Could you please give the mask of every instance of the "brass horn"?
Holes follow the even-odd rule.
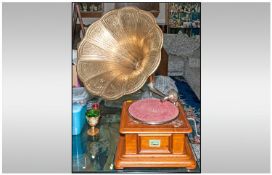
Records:
[[[161,30],[156,23],[156,20],[152,14],[146,11],[133,7],[126,7],[113,10],[107,13],[101,18],[89,26],[83,39],[79,44],[77,69],[79,78],[83,82],[85,87],[91,94],[103,97],[104,99],[113,100],[120,98],[124,95],[133,93],[140,89],[144,84],[149,76],[154,73],[159,65],[161,58],[161,50],[163,42],[163,35]]]

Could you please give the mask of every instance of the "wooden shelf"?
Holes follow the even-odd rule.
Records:
[[[182,29],[200,29],[200,27],[177,27],[169,26],[169,28]]]
[[[138,2],[136,3],[132,2],[134,3],[128,2],[130,3],[125,2],[127,3],[123,3],[117,2],[119,3],[115,3],[115,8],[117,8],[115,9],[124,7],[128,6],[132,6],[137,7],[140,9],[147,11],[151,13],[156,17],[158,17],[160,12],[160,10],[159,3],[138,3]]]
[[[101,17],[104,13],[104,3],[96,2],[82,2],[77,4],[81,5],[80,6],[80,10],[81,16],[83,18],[97,18]]]
[[[160,12],[161,11],[149,11],[155,16],[153,17],[158,17]]]
[[[100,17],[104,14],[103,13],[102,11],[94,12],[87,12],[81,11],[81,16],[84,18],[92,18],[90,17],[96,18]]]

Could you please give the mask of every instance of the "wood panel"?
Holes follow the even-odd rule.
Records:
[[[83,18],[98,18],[103,16],[103,12],[81,12],[82,19]]]
[[[172,137],[172,142],[173,142],[172,146],[172,150],[173,154],[183,154],[184,152],[184,145],[185,135],[183,134],[173,134]]]
[[[121,169],[129,167],[156,167],[161,168],[166,167],[164,168],[175,167],[184,167],[188,169],[195,169],[196,167],[196,162],[187,138],[185,140],[184,154],[144,154],[126,155],[124,151],[124,142],[125,138],[124,136],[120,136],[120,137],[115,157],[115,168],[117,169]]]
[[[136,154],[137,152],[137,134],[126,134],[125,137],[125,143],[126,145],[125,150],[126,154]]]
[[[156,74],[167,76],[168,76],[168,55],[164,48],[162,48],[161,51],[161,61],[157,70],[156,69]]]
[[[139,141],[138,147],[139,151],[140,154],[145,153],[153,154],[160,153],[171,153],[171,143],[170,136],[172,136],[168,134],[164,135],[159,135],[141,134],[138,139]],[[157,144],[152,144],[152,142],[155,143],[159,143]]]

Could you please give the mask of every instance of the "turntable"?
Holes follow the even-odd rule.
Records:
[[[120,137],[115,157],[115,168],[120,169],[131,167],[185,167],[188,169],[193,169],[197,166],[190,146],[186,134],[192,132],[192,128],[188,122],[182,105],[178,101],[178,93],[172,90],[167,95],[163,94],[154,87],[154,73],[160,64],[163,39],[163,35],[152,14],[134,7],[126,7],[119,9],[113,10],[107,13],[100,19],[93,23],[88,29],[78,48],[78,60],[77,67],[78,75],[87,90],[94,95],[100,96],[108,100],[115,100],[125,95],[133,93],[141,89],[148,79],[148,86],[150,91],[160,96],[160,99],[156,98],[150,98],[133,101],[126,101],[123,103],[120,121]]]

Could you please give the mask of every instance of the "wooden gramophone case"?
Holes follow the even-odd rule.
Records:
[[[196,169],[196,164],[195,159],[188,141],[186,134],[192,132],[192,129],[185,116],[185,113],[181,104],[178,104],[179,112],[179,116],[175,120],[165,124],[155,125],[144,124],[139,122],[132,118],[128,112],[128,108],[134,102],[130,101],[125,101],[123,105],[121,116],[120,131],[120,137],[115,157],[115,169],[121,169],[129,167],[185,167],[188,169]]]

